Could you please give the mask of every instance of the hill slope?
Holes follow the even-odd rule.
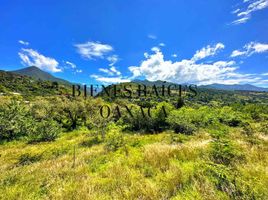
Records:
[[[55,84],[54,82],[48,81],[44,81],[39,79],[35,79],[28,76],[22,75],[15,73],[8,72],[0,70],[0,96],[2,92],[4,95],[8,95],[13,93],[18,93],[24,96],[43,96],[50,95],[65,94],[70,93],[70,87],[65,84]]]
[[[49,73],[44,71],[43,71],[37,67],[33,66],[29,67],[13,71],[10,72],[31,77],[35,79],[39,79],[45,81],[57,82],[63,84],[68,85],[72,84],[71,83],[63,79],[62,79],[55,77]]]

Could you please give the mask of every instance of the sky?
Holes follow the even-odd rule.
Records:
[[[126,82],[137,79],[146,79],[150,81],[162,80],[171,82],[204,85],[215,83],[228,84],[250,84],[268,87],[268,0],[226,0],[222,1],[208,0],[132,0],[56,0],[0,0],[0,70],[14,70],[33,65],[56,76],[76,83],[91,84],[108,84],[120,82]]]

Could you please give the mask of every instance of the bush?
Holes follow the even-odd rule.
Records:
[[[25,105],[18,101],[11,101],[10,103],[0,108],[0,139],[7,140],[11,140],[18,139],[22,137],[27,137],[31,141],[51,141],[55,139],[59,135],[60,131],[60,127],[56,122],[51,119],[44,119],[40,122],[33,118],[31,114],[29,109]]]
[[[186,122],[180,122],[178,123],[171,126],[174,128],[175,133],[182,133],[188,135],[194,134],[193,133],[196,129],[196,127],[192,124],[190,124]]]
[[[127,105],[128,107],[131,111],[132,116],[128,113],[126,109],[122,109],[122,116],[119,120],[119,124],[120,123],[126,126],[126,128],[132,131],[139,131],[141,130],[147,132],[156,133],[154,132],[159,132],[168,128],[168,124],[166,120],[168,115],[173,108],[173,107],[170,103],[164,102],[160,102],[162,103],[159,103],[154,107],[142,107],[144,114],[144,116],[141,109],[138,105],[132,104]]]
[[[121,127],[119,127],[114,124],[110,124],[108,128],[109,131],[108,132],[105,137],[105,149],[106,149],[110,151],[115,151],[121,147],[123,147],[125,144],[124,138],[122,133],[121,131]]]
[[[53,141],[57,138],[61,131],[61,128],[55,121],[51,120],[46,120],[48,121],[44,121],[37,123],[36,124],[35,131],[30,134],[29,134],[28,138],[29,137],[30,142],[34,142],[49,141]]]
[[[50,103],[54,105],[52,113],[54,113],[53,119],[57,121],[58,123],[62,124],[62,126],[68,130],[72,130],[76,129],[80,126],[84,125],[86,122],[86,114],[85,103],[84,99],[80,98],[71,98],[69,99],[65,97],[60,97],[62,98],[55,98],[53,102],[52,99]]]
[[[268,134],[268,122],[264,122],[260,124],[260,132],[266,135]]]
[[[33,131],[33,126],[34,122],[33,118],[29,115],[29,112],[27,108],[18,101],[13,100],[8,104],[1,107],[0,112],[0,139],[6,140],[10,140],[19,138],[25,136]]]
[[[211,156],[213,161],[218,164],[230,165],[237,161],[242,159],[243,157],[230,141],[226,139],[220,138],[221,139],[216,139],[216,140],[212,142],[212,147],[210,153]]]
[[[236,112],[230,107],[225,106],[224,108],[223,106],[223,108],[219,110],[218,118],[220,122],[227,125],[231,127],[236,127],[240,125],[241,125],[242,121],[242,114],[238,112]]]
[[[231,170],[227,167],[223,165],[206,165],[205,167],[205,171],[206,175],[210,178],[211,181],[219,191],[221,191],[228,195],[230,198],[231,199],[244,199],[243,196],[242,191],[238,188],[236,182],[236,173],[233,174]]]
[[[173,130],[177,133],[182,133],[188,135],[190,135],[198,128],[193,124],[192,119],[188,112],[188,111],[192,109],[183,108],[179,110],[173,110],[170,114],[167,119],[167,121]]]
[[[122,116],[120,120],[118,122],[126,126],[126,129],[128,129],[132,131],[138,131],[142,130],[145,131],[152,132],[153,128],[153,123],[152,118],[149,117],[148,118],[146,109],[144,109],[145,114],[146,112],[145,118],[142,114],[141,109],[138,105],[133,104],[129,104],[128,107],[131,111],[131,115],[125,110],[122,114]]]
[[[168,126],[168,124],[166,120],[169,114],[174,108],[170,103],[164,102],[160,102],[162,103],[158,103],[155,109],[152,109],[152,127],[154,131],[158,131],[158,132],[167,128]]]
[[[254,132],[254,131],[250,123],[246,122],[247,123],[243,123],[242,126],[243,130],[242,128],[242,133],[246,135],[247,136],[253,136]]]
[[[263,104],[264,105],[260,104],[249,104],[247,105],[242,108],[244,113],[245,113],[250,116],[253,120],[258,121],[264,121],[268,119],[268,110],[267,105]]]
[[[227,138],[227,137],[229,134],[229,130],[230,128],[228,126],[218,123],[216,124],[212,127],[210,127],[211,129],[209,131],[210,134],[214,140],[222,139],[223,138]],[[217,129],[214,128],[217,127]]]

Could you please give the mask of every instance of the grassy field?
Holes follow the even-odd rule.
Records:
[[[24,141],[14,141],[0,144],[0,199],[122,199],[237,199],[268,199],[268,136],[258,132],[252,136],[245,136],[239,128],[230,128],[228,133],[222,140],[216,137],[206,129],[202,129],[190,136],[179,134],[167,131],[159,134],[139,134],[131,132],[123,134],[122,145],[114,151],[107,148],[109,141],[102,142],[86,129],[82,129],[62,134],[56,141],[30,144]]]

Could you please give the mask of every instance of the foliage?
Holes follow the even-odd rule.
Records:
[[[106,135],[105,136],[105,148],[110,151],[115,151],[121,147],[123,147],[125,144],[124,137],[121,131],[122,128],[114,124],[110,124],[108,128],[108,131]]]
[[[191,135],[197,128],[193,122],[193,119],[190,117],[194,115],[193,114],[192,109],[182,108],[179,110],[173,110],[170,114],[167,119],[167,121],[173,130],[177,133],[182,133],[187,135]]]
[[[33,127],[32,127],[34,122],[33,118],[29,115],[29,110],[22,104],[18,101],[12,99],[11,103],[3,107],[1,107],[0,112],[0,139],[9,140],[16,139],[25,136],[33,131]]]
[[[234,163],[235,162],[239,161],[239,159],[242,159],[242,155],[240,155],[239,151],[236,149],[232,143],[232,142],[227,139],[216,139],[212,144],[212,148],[210,153],[214,162],[220,164],[229,165]]]
[[[50,81],[43,81],[34,79],[27,76],[21,75],[14,73],[2,71],[0,69],[0,93],[4,93],[4,95],[11,95],[15,93],[19,93],[16,95],[21,95],[28,99],[31,97],[40,96],[47,96],[61,94],[71,94],[71,89],[69,86],[65,85],[60,85],[60,86],[56,88],[54,83]]]
[[[266,121],[267,122],[262,122],[260,125],[260,131],[265,134],[268,135],[268,122]]]
[[[46,121],[44,120],[35,124],[35,131],[31,134],[28,133],[28,137],[30,142],[50,141],[52,141],[56,139],[59,135],[61,131],[61,129],[59,125],[54,121],[50,119]]]
[[[231,107],[224,106],[226,107],[224,107],[219,110],[218,118],[220,122],[230,126],[233,127],[239,126],[242,122],[242,116],[239,112],[235,112]]]
[[[12,100],[10,103],[0,108],[0,140],[9,140],[18,139],[23,137],[27,137],[31,141],[50,141],[55,139],[59,135],[60,131],[59,125],[51,119],[47,118],[43,118],[39,122],[40,117],[34,118],[34,115],[30,112],[30,108],[21,103],[20,101]]]

